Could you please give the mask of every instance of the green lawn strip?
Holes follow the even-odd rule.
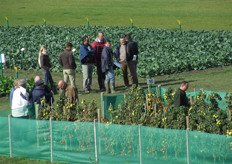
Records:
[[[10,26],[16,26],[43,25],[43,18],[47,19],[47,24],[58,25],[65,25],[72,26],[85,25],[87,24],[86,17],[88,17],[90,21],[90,25],[111,26],[130,26],[130,18],[134,19],[134,25],[140,27],[151,27],[165,29],[178,29],[177,19],[181,19],[182,29],[185,30],[232,30],[232,24],[231,20],[232,12],[231,8],[232,4],[231,0],[220,1],[216,0],[137,0],[127,0],[129,1],[121,0],[97,0],[99,1],[91,0],[69,0],[65,1],[61,0],[51,1],[41,0],[33,1],[23,0],[19,1],[13,0],[8,1],[0,0],[1,7],[0,20],[0,25],[6,25],[5,16],[9,17],[9,22]]]
[[[209,69],[202,71],[198,71],[184,72],[184,73],[153,77],[156,81],[154,86],[161,85],[162,87],[175,89],[179,87],[181,81],[186,80],[190,82],[190,86],[187,92],[193,92],[194,90],[198,90],[202,88],[207,90],[214,91],[227,92],[231,91],[231,87],[232,81],[231,77],[232,75],[232,65],[227,67],[221,67]],[[83,99],[87,101],[96,100],[97,104],[99,108],[101,107],[100,96],[101,93],[98,88],[97,77],[95,74],[93,77],[92,87],[93,91],[89,94],[85,94],[82,90],[82,84],[83,80],[82,78],[82,74],[76,74],[76,81],[79,92],[79,98],[80,102]],[[41,71],[21,71],[19,77],[20,78],[31,78],[37,75],[41,75],[43,78]],[[126,92],[123,82],[123,78],[120,76],[116,76],[116,87],[118,94]],[[9,99],[6,97],[2,97],[0,103],[0,110],[5,110],[10,109],[9,103]],[[63,79],[63,75],[62,72],[51,73],[55,82],[57,82],[61,79]],[[146,78],[139,78],[139,82],[142,88],[147,88],[146,82]],[[4,73],[5,76],[9,76],[13,75],[14,70],[5,70]],[[58,95],[54,98],[57,99]]]
[[[47,161],[33,160],[25,158],[8,157],[6,157],[0,156],[0,164],[11,164],[15,163],[20,164],[32,164],[30,163],[35,164],[49,164],[52,162]],[[54,162],[56,163],[52,163],[55,164],[62,164],[60,163]]]

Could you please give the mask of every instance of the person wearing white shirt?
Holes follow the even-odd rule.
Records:
[[[19,80],[18,85],[19,83],[19,88],[18,88],[14,91],[12,105],[12,115],[13,117],[24,118],[28,118],[28,111],[29,113],[28,107],[30,104],[28,97],[29,95],[26,90],[26,81],[24,79],[20,79],[22,80]]]

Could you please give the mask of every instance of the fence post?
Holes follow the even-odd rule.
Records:
[[[10,153],[10,157],[12,157],[12,149],[11,136],[11,114],[9,114],[8,117],[9,133],[9,141]]]
[[[139,125],[139,142],[140,156],[140,164],[142,164],[142,156],[141,143],[141,125]]]
[[[189,140],[187,139],[189,139],[188,135],[189,127],[189,116],[186,116],[186,123],[187,127],[186,132],[186,140],[187,154],[187,164],[189,164],[190,163],[189,158]]]
[[[100,129],[101,117],[101,111],[102,110],[98,109],[98,129]],[[98,141],[99,145],[99,154],[101,154],[101,141],[99,136],[99,143]]]
[[[105,106],[103,96],[104,96],[104,92],[101,92],[101,104],[102,112],[101,113],[104,118],[104,112]]]
[[[98,164],[98,160],[97,149],[97,141],[96,128],[96,119],[94,119],[94,133],[95,147],[95,154],[96,164]]]
[[[51,148],[51,162],[53,162],[53,142],[52,129],[52,120],[51,116],[49,120],[50,122],[50,134]]]
[[[194,101],[194,100],[193,96],[190,96],[190,101],[191,107],[193,105]]]

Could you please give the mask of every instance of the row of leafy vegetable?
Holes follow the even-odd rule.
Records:
[[[181,32],[162,29],[146,28],[140,28],[136,27],[132,28],[124,27],[103,27],[95,26],[88,29],[83,26],[74,27],[60,26],[45,26],[11,27],[8,29],[2,26],[0,28],[0,52],[5,53],[7,60],[7,66],[11,68],[15,66],[21,67],[22,69],[35,70],[39,69],[39,65],[37,64],[38,53],[41,45],[46,45],[48,48],[48,52],[51,57],[51,63],[55,66],[54,71],[61,71],[62,69],[58,63],[59,54],[64,50],[66,42],[71,42],[77,51],[74,54],[77,65],[76,71],[81,72],[81,67],[79,61],[79,48],[82,42],[81,39],[84,35],[88,35],[90,39],[90,43],[94,41],[99,31],[103,31],[105,34],[105,38],[112,40],[112,47],[114,51],[119,42],[119,38],[126,33],[132,33],[133,40],[137,41],[139,46],[139,54],[138,75],[143,77],[164,74],[178,73],[179,72],[194,70],[200,70],[212,67],[231,65],[232,59],[232,35],[231,31],[185,31]],[[26,48],[25,54],[25,58],[21,61],[20,48]],[[121,70],[117,70],[115,74],[121,74]]]

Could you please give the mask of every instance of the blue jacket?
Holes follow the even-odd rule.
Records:
[[[52,93],[45,89],[46,88],[39,89],[41,88],[34,88],[32,92],[32,98],[33,102],[36,102],[37,104],[41,104],[41,100],[39,100],[45,96],[45,100],[47,104],[48,103],[50,106],[51,104],[51,99],[52,97],[52,102],[54,102],[54,99]]]
[[[81,64],[85,64],[85,61],[87,59],[91,60],[90,61],[90,62],[87,61],[86,63],[94,63],[94,56],[91,55],[95,54],[95,50],[92,48],[93,47],[89,45],[88,47],[83,44],[80,46],[80,50],[79,51],[81,55],[80,56],[80,62]],[[88,50],[88,48],[89,46],[91,50]]]
[[[12,108],[12,104],[13,94],[15,90],[15,88],[13,87],[10,93],[10,104]]]
[[[102,70],[103,73],[108,71],[110,68],[110,67],[114,65],[113,57],[113,53],[111,48],[109,47],[107,47],[105,46],[102,52],[101,58],[101,62]]]

